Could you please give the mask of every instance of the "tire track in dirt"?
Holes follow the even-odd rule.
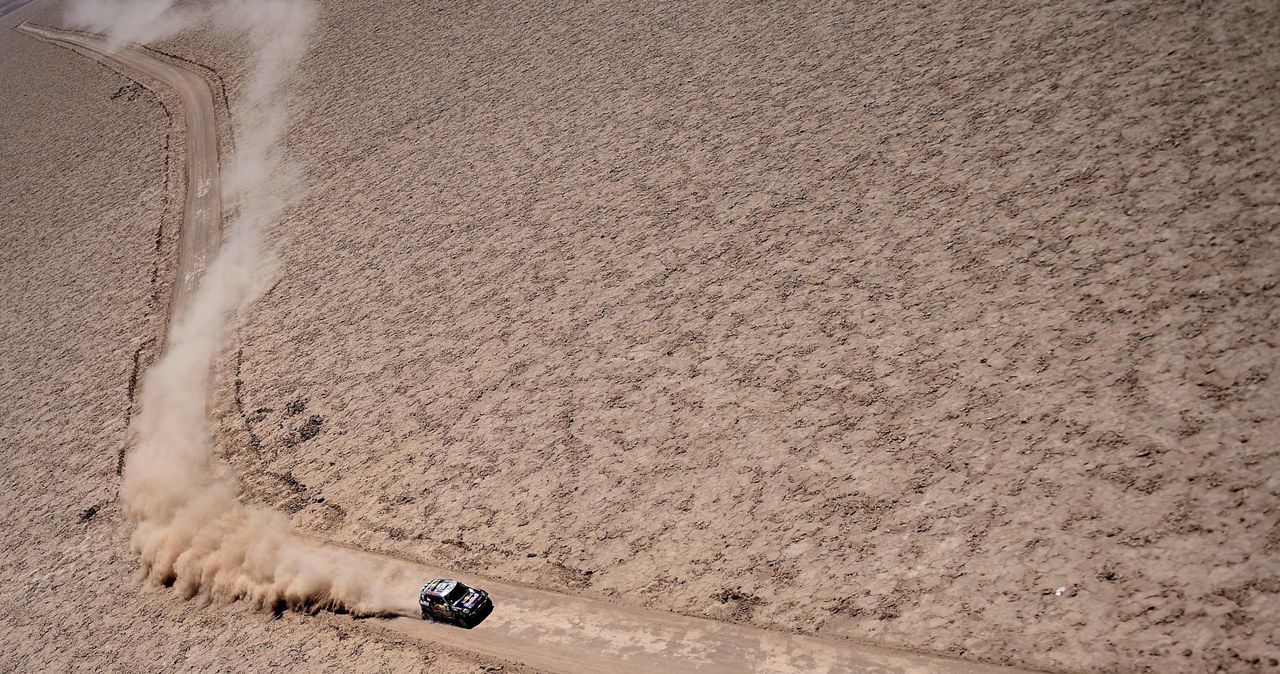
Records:
[[[618,605],[419,565],[420,576],[457,576],[490,590],[497,608],[484,623],[469,631],[410,618],[370,621],[366,625],[423,642],[441,644],[557,672],[757,672],[950,672],[974,674],[1016,671],[1006,668],[891,650],[843,640],[797,635]],[[150,78],[171,87],[181,100],[188,139],[185,160],[187,183],[179,245],[178,277],[169,310],[170,321],[188,307],[204,271],[221,240],[222,210],[214,97],[203,75],[158,59],[134,45],[115,47],[99,36],[23,24],[17,29],[40,40],[63,46],[118,69],[128,76]]]

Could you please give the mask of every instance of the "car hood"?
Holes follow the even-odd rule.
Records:
[[[484,598],[484,594],[474,589],[471,589],[457,603],[462,606],[468,609],[473,609],[480,605]]]

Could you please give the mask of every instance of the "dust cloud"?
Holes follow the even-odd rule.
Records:
[[[201,5],[163,0],[81,0],[69,6],[66,17],[72,25],[105,34],[114,42],[147,42],[198,26],[241,35],[253,53],[252,73],[232,113],[238,144],[224,171],[225,201],[232,213],[226,241],[206,271],[191,303],[170,327],[165,354],[146,372],[140,392],[140,411],[132,423],[133,446],[125,465],[121,495],[135,529],[132,543],[148,580],[173,586],[185,596],[225,601],[244,600],[269,608],[346,610],[359,615],[417,614],[417,582],[407,565],[390,563],[298,536],[282,513],[240,503],[238,482],[215,457],[208,416],[214,364],[225,335],[239,314],[269,287],[277,267],[265,234],[303,192],[302,178],[284,157],[282,138],[287,124],[289,81],[305,53],[317,10],[309,0],[220,0]]]

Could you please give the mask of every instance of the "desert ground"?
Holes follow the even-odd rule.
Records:
[[[307,196],[272,230],[282,261],[279,281],[238,326],[219,363],[216,417],[220,453],[243,482],[242,498],[288,512],[298,531],[343,545],[625,605],[1056,672],[1272,672],[1280,660],[1280,382],[1278,375],[1280,8],[1274,3],[836,3],[801,7],[723,2],[525,5],[326,1],[301,76],[287,149],[307,175]],[[172,288],[181,175],[169,158],[186,141],[172,123],[173,102],[94,62],[7,29],[27,19],[58,26],[63,9],[51,0],[0,17],[4,229],[0,233],[0,420],[3,457],[2,670],[164,670],[521,671],[521,665],[408,641],[342,615],[267,612],[182,597],[140,581],[117,491],[137,375],[159,351]],[[192,30],[152,46],[213,70],[231,103],[244,94],[245,46],[211,30]]]

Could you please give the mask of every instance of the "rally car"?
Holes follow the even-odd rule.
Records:
[[[477,588],[472,588],[458,581],[450,579],[433,579],[422,587],[419,598],[423,619],[449,621],[468,629],[479,623],[493,609],[493,603],[486,592]]]

